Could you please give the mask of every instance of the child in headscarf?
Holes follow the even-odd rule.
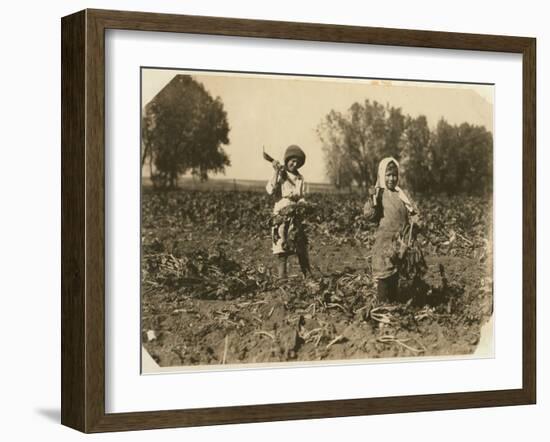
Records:
[[[375,189],[370,191],[370,196],[364,207],[364,214],[370,220],[378,223],[378,227],[373,248],[372,261],[373,276],[377,281],[378,298],[381,302],[394,300],[397,294],[399,278],[398,271],[397,240],[404,227],[412,221],[418,223],[418,212],[415,206],[408,197],[398,185],[399,175],[399,163],[392,157],[387,157],[380,161]]]
[[[286,150],[284,156],[284,166],[277,161],[272,162],[274,173],[266,186],[267,194],[280,197],[274,206],[271,230],[273,254],[277,257],[277,266],[279,278],[283,279],[287,278],[287,266],[288,256],[296,254],[304,277],[311,274],[307,247],[308,242],[302,221],[303,210],[305,206],[304,191],[304,178],[297,170],[304,165],[306,156],[302,149],[296,145],[291,145]]]

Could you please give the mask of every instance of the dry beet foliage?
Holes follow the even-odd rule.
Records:
[[[272,273],[273,259],[270,252],[269,222],[273,200],[260,192],[192,191],[182,189],[169,192],[144,191],[142,198],[142,328],[144,345],[159,365],[221,364],[460,354],[470,354],[477,345],[481,326],[492,313],[491,247],[491,204],[481,197],[416,197],[424,225],[417,237],[417,247],[423,251],[427,266],[420,286],[402,280],[402,300],[392,305],[379,305],[370,267],[369,251],[374,239],[375,227],[367,223],[362,215],[363,199],[358,195],[315,194],[307,196],[315,208],[308,216],[307,226],[311,247],[310,254],[318,276],[309,282],[295,276],[284,283],[277,282]]]

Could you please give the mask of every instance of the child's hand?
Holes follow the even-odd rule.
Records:
[[[281,163],[279,161],[275,160],[271,163],[275,171],[279,171],[281,168]]]
[[[373,202],[372,203],[375,207],[377,204],[376,198],[377,196],[377,191],[375,187],[374,186],[370,186],[368,189],[369,200]]]
[[[406,253],[408,249],[408,246],[406,242],[404,241],[400,241],[399,245],[398,254],[398,259],[401,260],[402,260]]]
[[[414,214],[416,215],[411,216],[410,220],[411,224],[413,224],[420,228],[422,227],[422,222],[418,214]]]

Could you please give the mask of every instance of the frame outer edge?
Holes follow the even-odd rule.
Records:
[[[62,107],[61,130],[61,232],[62,236],[61,257],[61,412],[61,424],[83,431],[85,426],[85,396],[86,388],[84,376],[86,351],[85,344],[85,324],[84,320],[85,290],[84,286],[85,278],[84,216],[85,212],[84,185],[84,158],[86,125],[85,120],[85,65],[84,61],[85,27],[85,13],[79,12],[61,19],[61,71],[62,75],[61,96]]]
[[[88,12],[104,22],[106,28],[148,31],[195,33],[199,34],[315,41],[368,44],[428,48],[486,51],[511,52],[521,53],[531,38],[525,37],[424,30],[316,23],[234,18],[115,10],[89,9]]]
[[[528,404],[536,404],[536,375],[537,371],[536,344],[536,201],[537,193],[536,168],[536,38],[530,38],[526,43],[523,53],[523,179],[524,183],[523,202],[524,235],[523,244],[523,388]]]
[[[86,138],[84,159],[85,163],[85,187],[84,192],[86,201],[85,226],[86,231],[85,240],[86,257],[85,268],[86,272],[85,289],[86,352],[85,359],[86,400],[85,407],[86,413],[85,432],[96,432],[105,416],[106,385],[105,380],[105,290],[106,286],[105,281],[105,45],[104,24],[93,11],[85,10],[86,39],[85,44],[85,63],[87,67],[85,75],[86,119]]]
[[[113,431],[300,419],[526,404],[534,403],[536,399],[535,293],[536,259],[533,255],[536,238],[536,228],[535,85],[535,39],[520,37],[488,36],[433,32],[335,26],[332,41],[351,41],[372,43],[364,41],[366,32],[380,43],[394,45],[440,47],[447,45],[455,49],[471,49],[480,44],[481,50],[523,53],[523,163],[524,185],[523,213],[524,221],[523,254],[523,388],[518,390],[490,391],[409,397],[378,398],[307,403],[295,403],[114,414],[105,414],[105,181],[105,28],[181,32],[190,25],[193,33],[318,40],[317,26],[328,32],[333,25],[292,24],[280,34],[274,27],[278,22],[264,22],[268,30],[256,20],[247,20],[99,10],[86,10],[62,19],[62,240],[62,423],[85,432]],[[227,27],[217,31],[208,24],[219,24]],[[453,44],[451,38],[456,35],[463,37]],[[445,41],[437,41],[437,36],[446,36]],[[419,45],[414,35],[421,36]],[[175,23],[167,23],[172,16]]]

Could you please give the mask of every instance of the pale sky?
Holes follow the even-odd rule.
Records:
[[[226,173],[216,177],[261,180],[269,178],[272,168],[262,157],[262,145],[271,156],[281,160],[287,145],[297,144],[306,152],[307,160],[301,171],[308,182],[327,182],[325,174],[321,143],[316,133],[317,126],[332,109],[345,113],[354,102],[363,102],[367,99],[402,109],[403,114],[412,116],[425,115],[432,129],[442,116],[451,124],[467,123],[485,126],[492,133],[493,120],[494,86],[438,83],[285,76],[279,75],[221,73],[152,69],[142,69],[142,106],[146,105],[175,75],[186,74],[201,82],[213,97],[219,96],[223,102],[230,128],[229,137],[230,143],[223,147],[231,159],[231,166],[226,169]]]

